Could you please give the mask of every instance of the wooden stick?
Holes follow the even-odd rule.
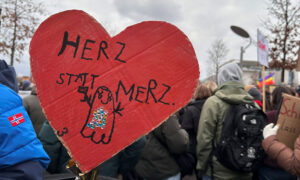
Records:
[[[264,101],[266,101],[265,92],[265,66],[262,66],[262,74],[263,82],[262,80],[263,86],[261,87],[263,87],[262,91],[263,101],[263,107],[262,108],[265,113],[266,108],[265,110],[265,106],[266,102]]]

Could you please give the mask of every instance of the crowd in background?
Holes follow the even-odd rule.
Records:
[[[224,66],[220,70],[217,83],[212,81],[200,82],[190,102],[180,110],[172,115],[161,125],[97,167],[100,176],[118,179],[176,180],[185,178],[204,179],[257,179],[261,180],[278,179],[297,179],[300,175],[300,138],[296,139],[294,151],[278,141],[276,134],[279,127],[274,125],[283,93],[299,97],[300,87],[294,88],[278,84],[272,92],[266,91],[265,96],[266,111],[265,118],[268,125],[261,129],[263,138],[261,146],[266,152],[260,167],[250,172],[242,172],[225,167],[214,154],[214,146],[223,136],[222,130],[225,116],[231,104],[253,104],[261,109],[263,105],[263,97],[261,89],[253,85],[244,85],[242,81],[242,72],[239,66],[233,62]],[[27,124],[26,130],[30,135],[25,137],[37,142],[28,148],[38,154],[9,164],[3,162],[2,157],[9,158],[19,158],[15,149],[25,145],[23,143],[17,147],[11,147],[5,152],[0,148],[0,177],[16,177],[10,174],[14,170],[25,173],[28,169],[23,166],[30,166],[30,172],[39,171],[40,174],[27,174],[27,179],[38,179],[42,176],[43,168],[46,168],[46,174],[65,174],[72,173],[66,167],[70,159],[68,152],[56,136],[45,115],[40,104],[34,84],[26,79],[17,84],[14,70],[1,59],[0,66],[0,88],[9,95],[10,99],[6,98],[0,100],[0,104],[5,103],[9,106],[12,101],[20,104],[13,108],[21,108],[25,120],[30,119],[31,124]],[[31,92],[21,99],[16,94],[19,90]],[[7,113],[7,109],[3,108],[1,104],[0,116]],[[9,137],[1,130],[0,134],[1,140]],[[0,147],[5,147],[7,142],[1,141]],[[25,175],[20,178],[18,179],[26,179]],[[6,130],[11,131],[12,127]],[[9,113],[7,117],[13,115]],[[33,137],[32,132],[36,133]]]

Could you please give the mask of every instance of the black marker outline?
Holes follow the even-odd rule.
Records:
[[[105,86],[99,86],[93,96],[92,101],[89,103],[88,101],[89,108],[90,106],[86,121],[83,126],[80,132],[83,137],[86,138],[90,138],[93,143],[98,144],[100,143],[105,144],[109,144],[111,140],[114,130],[115,120],[116,116],[115,114],[119,111],[124,110],[118,106],[118,111],[116,111],[115,106],[115,104],[112,92]],[[106,134],[103,133],[101,136],[101,139],[97,141],[93,138],[96,133],[95,129],[90,135],[85,135],[83,132],[87,126],[91,113],[94,102],[97,96],[102,96],[103,91],[108,91],[108,98],[106,102],[105,101],[103,102],[101,98],[101,103],[106,104],[112,101],[113,109],[113,117],[111,129],[110,133],[106,142],[104,139],[106,138]],[[87,94],[85,94],[85,97],[87,97]]]
[[[126,44],[121,42],[116,42],[121,45],[122,45],[122,47],[120,51],[114,59],[114,60],[124,63],[126,63],[126,61],[119,59],[119,57],[123,52],[123,51],[125,48]]]
[[[68,128],[66,127],[65,126],[61,132],[59,131],[57,131],[57,135],[60,137],[65,136],[63,135],[68,134]]]

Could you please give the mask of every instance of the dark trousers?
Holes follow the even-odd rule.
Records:
[[[26,161],[6,168],[0,169],[0,180],[42,180],[45,170],[39,162],[33,161]]]
[[[283,169],[279,168],[274,168],[269,166],[263,165],[263,166],[259,168],[258,173],[258,179],[261,180],[297,180],[297,177],[289,173]]]

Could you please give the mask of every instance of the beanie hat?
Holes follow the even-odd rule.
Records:
[[[262,100],[262,96],[258,89],[256,88],[250,88],[248,92],[254,99],[255,100],[263,101]]]

